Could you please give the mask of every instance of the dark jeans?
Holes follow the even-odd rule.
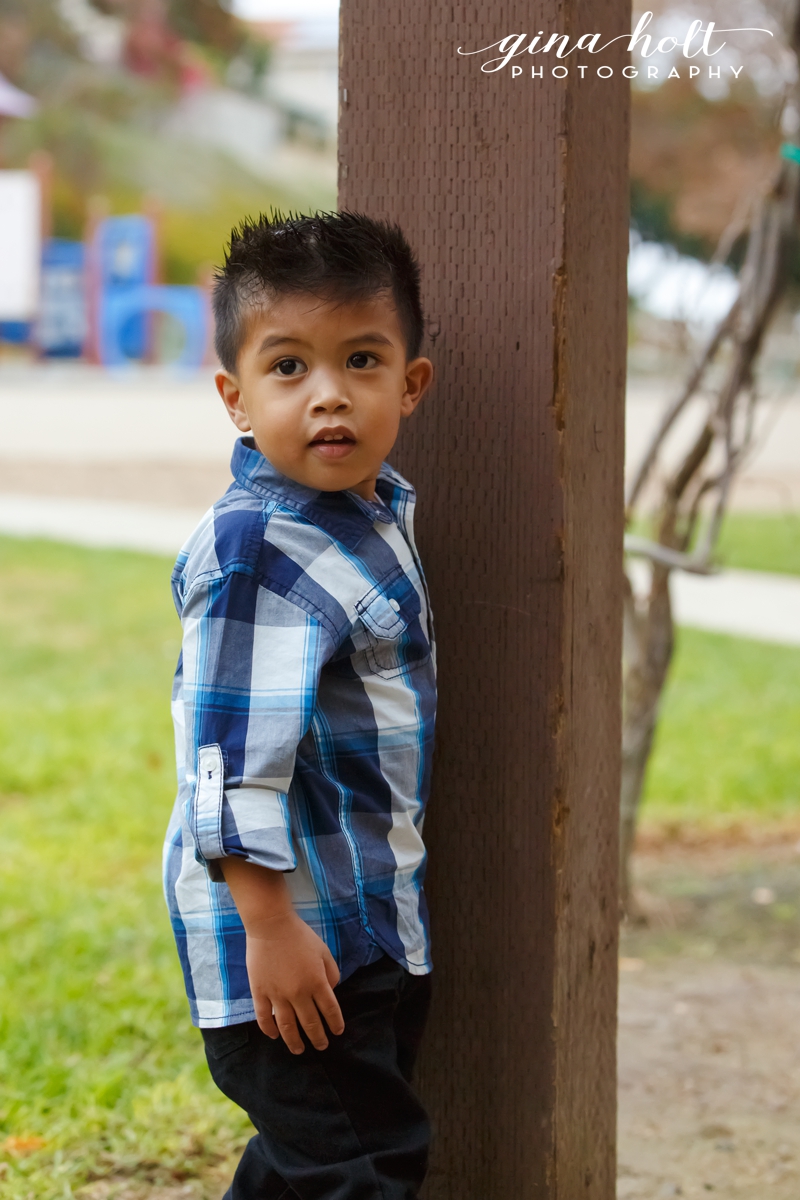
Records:
[[[430,976],[412,976],[386,956],[360,969],[335,989],[346,1022],[343,1035],[331,1038],[328,1050],[316,1051],[307,1043],[303,1055],[293,1056],[282,1041],[268,1039],[253,1022],[202,1031],[212,1077],[221,1091],[246,1111],[258,1132],[248,1143],[224,1200],[416,1200],[426,1170],[429,1139],[429,1120],[409,1082],[430,1005]]]

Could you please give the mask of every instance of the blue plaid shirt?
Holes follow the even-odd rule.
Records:
[[[430,610],[412,530],[414,491],[405,480],[384,464],[372,503],[351,492],[316,492],[279,474],[248,439],[240,439],[232,457],[233,486],[205,517],[180,554],[173,573],[174,599],[183,625],[183,644],[173,694],[179,789],[164,848],[165,890],[195,1025],[216,1027],[255,1019],[245,964],[245,932],[219,866],[222,858],[233,855],[285,873],[295,909],[328,945],[344,977],[385,953],[416,975],[430,971],[427,917],[422,886],[426,859],[421,830],[430,777],[436,695]]]

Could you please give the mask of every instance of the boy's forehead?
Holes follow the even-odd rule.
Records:
[[[308,340],[316,335],[334,338],[344,341],[370,333],[379,333],[393,343],[403,341],[403,333],[395,303],[390,292],[382,291],[369,296],[357,298],[322,296],[305,293],[280,294],[274,297],[265,297],[253,308],[248,321],[247,341],[251,343],[281,337],[292,340]]]

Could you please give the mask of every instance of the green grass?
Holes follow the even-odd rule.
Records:
[[[800,821],[800,649],[684,629],[678,631],[677,650],[665,696],[645,793],[643,818],[658,823],[722,826],[738,823]]]
[[[800,514],[794,513],[779,516],[743,513],[731,513],[726,517],[718,548],[718,560],[725,566],[746,569],[800,575]]]
[[[645,821],[720,825],[757,820],[800,820],[800,650],[681,628],[647,782],[643,812]],[[718,561],[726,567],[800,575],[800,514],[772,515],[733,513],[726,517],[718,550]]]
[[[199,1033],[192,1029],[160,888],[160,846],[173,799],[174,777],[168,698],[178,647],[179,625],[169,598],[167,559],[0,538],[0,823],[3,851],[0,863],[0,1196],[9,1200],[62,1200],[98,1176],[163,1183],[193,1178],[230,1153],[245,1134],[246,1120],[217,1093],[207,1074]],[[42,1138],[40,1151],[15,1159],[8,1138]]]

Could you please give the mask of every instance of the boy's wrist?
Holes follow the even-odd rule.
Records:
[[[262,941],[280,941],[294,931],[297,922],[301,920],[290,905],[286,910],[267,914],[251,915],[248,920],[243,920],[246,936],[250,939]]]
[[[282,926],[295,915],[285,878],[282,872],[271,870],[236,856],[231,856],[221,860],[220,865],[240,917],[249,937],[275,936]]]

